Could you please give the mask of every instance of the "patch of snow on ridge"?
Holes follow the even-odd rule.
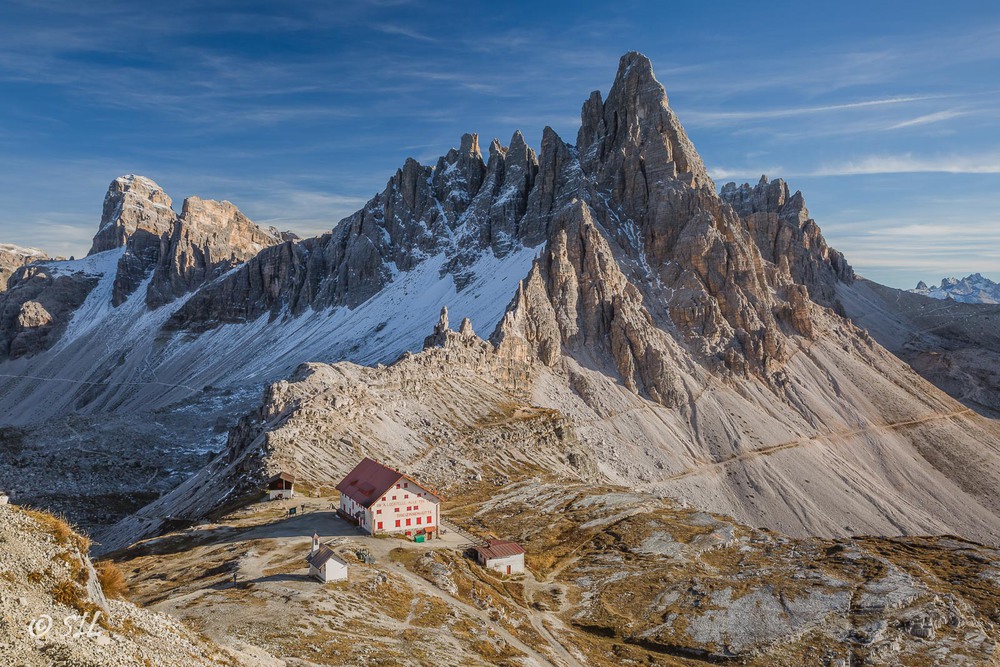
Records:
[[[37,248],[20,246],[14,244],[4,243],[0,243],[0,251],[6,252],[15,255],[26,257],[32,257],[40,259],[47,258],[47,255],[44,251]]]
[[[163,324],[186,298],[150,311],[145,303],[146,280],[119,308],[110,305],[119,248],[72,262],[59,262],[61,270],[101,275],[100,281],[71,320],[65,334],[53,348],[31,358],[5,362],[6,387],[0,393],[0,411],[10,423],[29,423],[67,412],[95,413],[104,410],[153,410],[192,398],[208,386],[259,390],[266,384],[284,378],[302,363],[349,361],[363,364],[390,363],[405,351],[418,351],[438,320],[441,307],[446,305],[455,323],[468,316],[479,335],[489,336],[516,293],[518,282],[527,276],[536,255],[536,249],[521,248],[499,259],[488,249],[469,267],[470,282],[459,292],[452,275],[443,270],[449,258],[443,251],[407,272],[399,272],[379,293],[352,310],[345,307],[271,317],[266,314],[250,323],[229,324],[198,334],[162,331]]]
[[[459,292],[452,276],[442,272],[448,257],[443,253],[432,257],[408,272],[401,272],[380,292],[352,310],[345,307],[305,313],[272,321],[267,314],[248,324],[228,324],[201,334],[192,342],[183,333],[172,340],[165,351],[164,365],[188,357],[196,348],[198,357],[208,366],[199,365],[198,379],[190,378],[184,381],[195,386],[202,383],[202,377],[226,377],[228,366],[232,383],[267,382],[290,373],[299,364],[308,361],[334,362],[344,360],[362,364],[389,363],[406,351],[420,351],[425,337],[432,332],[443,306],[448,306],[450,318],[456,324],[468,316],[479,335],[488,336],[499,322],[515,294],[519,281],[527,276],[536,255],[536,249],[521,248],[500,259],[487,249],[469,269],[474,279]]]

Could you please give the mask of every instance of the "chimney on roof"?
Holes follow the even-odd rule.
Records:
[[[318,533],[314,532],[312,539],[312,544],[310,554],[311,555],[315,554],[319,549],[320,543],[320,539]]]

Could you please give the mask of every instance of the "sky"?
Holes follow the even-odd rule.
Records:
[[[1000,3],[992,2],[596,2],[439,2],[412,0],[285,2],[190,0],[155,2],[5,0],[0,6],[0,241],[32,246],[65,256],[85,254],[99,222],[103,197],[110,180],[134,172],[154,179],[173,197],[177,210],[186,195],[231,200],[253,220],[308,236],[327,231],[378,191],[408,156],[431,164],[470,131],[505,144],[518,128],[536,148],[546,124],[575,142],[581,104],[593,89],[608,92],[621,54],[635,49],[648,55],[673,107],[718,184],[781,177],[802,193],[828,241],[864,276],[899,288],[979,271],[1000,282]]]

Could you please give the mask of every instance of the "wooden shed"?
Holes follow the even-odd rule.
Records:
[[[294,498],[294,490],[295,476],[286,472],[281,472],[270,478],[268,485],[268,494],[269,500],[284,499]]]

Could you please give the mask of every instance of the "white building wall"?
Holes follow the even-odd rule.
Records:
[[[373,533],[404,533],[409,530],[414,534],[429,527],[438,530],[440,525],[440,501],[426,489],[412,482],[402,479],[388,491],[371,506],[369,517]],[[380,522],[382,522],[382,527],[378,528]],[[399,526],[395,526],[398,520]]]
[[[294,498],[294,489],[282,490],[278,489],[269,490],[269,500],[275,500],[280,497],[284,499]]]
[[[487,560],[485,566],[487,569],[494,570],[503,574],[507,574],[507,567],[510,566],[510,573],[524,573],[524,554],[518,554],[512,556]]]
[[[325,583],[331,581],[346,580],[348,577],[348,569],[347,565],[333,558],[326,562],[322,568],[318,568],[312,565],[309,568],[309,575]]]

